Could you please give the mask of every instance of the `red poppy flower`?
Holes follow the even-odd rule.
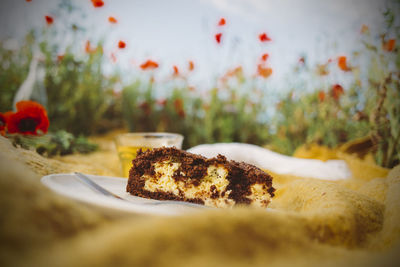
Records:
[[[395,48],[396,41],[395,39],[391,39],[389,40],[383,44],[383,47],[382,47],[384,51],[390,52],[393,51],[394,47]]]
[[[342,94],[344,94],[344,90],[342,86],[338,84],[336,84],[332,86],[331,93],[332,97],[336,100],[340,100],[339,99]]]
[[[43,134],[47,133],[49,125],[49,121],[47,115],[47,113],[44,107],[38,103],[33,101],[21,101],[16,104],[17,112],[10,114],[7,118],[7,129],[9,133],[18,133],[30,135],[34,135]]]
[[[272,68],[267,67],[263,67],[263,65],[261,64],[259,64],[257,69],[258,75],[262,77],[267,78],[272,74]]]
[[[326,96],[325,92],[321,91],[318,93],[318,100],[319,98],[320,102],[323,102],[324,101]]]
[[[218,44],[219,43],[221,42],[222,33],[217,33],[215,36],[215,38]]]
[[[268,58],[270,56],[268,55],[270,54],[266,53],[262,55],[261,60],[265,62]]]
[[[300,57],[299,59],[299,63],[304,64],[305,64],[305,58],[304,57]]]
[[[33,0],[26,0],[26,2],[31,2]]]
[[[126,43],[123,41],[119,41],[118,44],[118,48],[123,49],[126,47]]]
[[[58,55],[57,56],[57,61],[60,62],[64,59],[64,55],[62,54]]]
[[[6,116],[2,113],[0,113],[0,131],[4,131],[6,127]]]
[[[227,23],[226,22],[225,18],[221,18],[218,23],[218,26],[223,26]]]
[[[140,65],[140,68],[143,70],[154,69],[159,67],[157,66],[159,66],[157,62],[151,60],[147,60],[147,61]]]
[[[177,66],[175,65],[173,66],[174,74],[172,75],[176,76],[179,76],[179,70]]]
[[[109,22],[113,24],[116,24],[118,22],[116,18],[112,16],[111,15],[108,19]]]
[[[347,60],[346,56],[341,56],[339,57],[338,58],[338,65],[341,70],[346,71],[350,71],[351,69],[351,68],[347,66]]]
[[[188,67],[189,71],[193,71],[194,69],[194,65],[193,61],[189,61],[189,69]]]
[[[261,33],[263,34],[259,34],[259,40],[262,42],[271,41],[271,40],[266,33]]]
[[[47,24],[49,25],[53,24],[54,20],[53,17],[46,15],[45,18]]]
[[[104,6],[104,2],[101,0],[91,0],[92,3],[95,8],[98,8]]]

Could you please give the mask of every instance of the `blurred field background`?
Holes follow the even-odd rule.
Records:
[[[50,122],[50,131],[55,132],[63,130],[76,136],[90,136],[103,134],[116,129],[124,129],[137,132],[150,131],[176,132],[185,136],[184,149],[203,143],[228,142],[241,142],[259,145],[290,156],[300,147],[318,145],[334,148],[353,140],[361,140],[359,145],[365,147],[363,154],[372,154],[376,162],[382,167],[392,167],[400,163],[400,100],[399,1],[385,1],[382,10],[375,10],[382,17],[383,27],[360,23],[352,34],[359,44],[350,52],[340,52],[329,38],[318,40],[321,47],[326,47],[317,59],[308,57],[307,53],[301,53],[286,64],[289,71],[274,83],[270,81],[277,72],[273,63],[280,56],[272,53],[269,44],[278,41],[267,31],[275,26],[252,28],[253,39],[239,41],[229,34],[230,24],[229,16],[220,11],[200,34],[209,38],[203,45],[214,47],[209,56],[200,60],[188,58],[175,64],[161,61],[155,56],[143,51],[129,58],[127,50],[135,51],[135,42],[127,42],[127,36],[114,36],[112,32],[123,23],[115,12],[106,13],[110,1],[88,1],[82,6],[79,2],[59,1],[55,8],[40,16],[43,25],[28,30],[21,39],[3,38],[0,42],[0,112],[6,112],[13,109],[13,99],[18,89],[27,79],[33,60],[37,59],[33,81],[34,90],[31,98],[46,107]],[[96,12],[101,9],[104,14],[102,24],[107,23],[111,26],[102,30],[102,35],[95,35],[97,22],[91,18],[87,19],[87,5]],[[4,2],[1,9],[4,14],[11,2]],[[157,42],[158,32],[152,32],[153,42]],[[22,4],[34,6],[36,1],[32,0]],[[149,21],[155,19],[151,13],[147,15]],[[21,16],[14,20],[25,21]],[[204,60],[209,60],[211,64],[205,65]],[[243,53],[254,49],[255,53]],[[136,8],[133,0],[131,8]],[[207,68],[211,74],[205,75]],[[144,19],[143,24],[150,23]],[[346,42],[342,39],[336,42]]]

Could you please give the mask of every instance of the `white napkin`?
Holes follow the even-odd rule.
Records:
[[[278,174],[288,174],[303,177],[308,177],[329,180],[337,180],[349,178],[351,177],[351,172],[345,161],[341,160],[329,160],[325,162],[317,159],[304,159],[292,157],[280,154],[264,148],[254,145],[242,143],[218,143],[214,144],[205,144],[196,146],[189,149],[188,152],[202,155],[208,158],[217,156],[219,154],[225,155],[227,159],[240,162],[242,161],[256,166],[263,169],[269,170]]]

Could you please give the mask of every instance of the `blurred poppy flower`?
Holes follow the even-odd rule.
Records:
[[[118,43],[118,48],[123,49],[126,47],[126,43],[125,42],[120,40]]]
[[[382,46],[383,50],[389,52],[393,51],[395,47],[396,41],[395,39],[391,39],[386,42],[382,44],[384,45]]]
[[[167,99],[165,98],[160,98],[162,99],[158,99],[156,103],[159,105],[164,107],[164,105],[165,107],[167,103]]]
[[[261,60],[265,62],[268,58],[270,56],[268,55],[270,54],[266,53],[262,55]]]
[[[49,25],[53,24],[54,20],[53,17],[46,15],[45,18],[47,25]]]
[[[189,68],[188,66],[189,71],[193,71],[194,69],[194,65],[193,61],[189,61]]]
[[[173,72],[174,77],[175,76],[179,76],[179,70],[177,66],[175,64],[173,67],[174,74]]]
[[[227,23],[226,22],[225,18],[221,18],[218,23],[218,26],[223,26]]]
[[[94,53],[96,52],[96,48],[92,48],[91,45],[90,41],[88,39],[85,44],[85,52],[89,54]]]
[[[218,44],[219,43],[221,42],[222,33],[217,33],[215,36],[215,38]]]
[[[342,86],[338,84],[334,84],[332,87],[331,92],[332,97],[336,100],[340,100],[339,99],[342,94],[344,94],[344,90]]]
[[[305,64],[305,58],[304,57],[300,57],[299,59],[299,63],[304,64]]]
[[[185,113],[183,107],[183,100],[179,98],[177,98],[176,100],[175,98],[173,105],[174,103],[175,110],[179,117],[183,118],[184,116],[185,118]]]
[[[282,109],[284,103],[282,102],[284,101],[278,101],[280,102],[276,103],[276,109],[278,110]]]
[[[62,54],[58,55],[57,56],[57,61],[60,62],[64,59],[64,55]]]
[[[227,71],[225,75],[227,77],[231,77],[236,76],[243,75],[243,70],[242,66],[238,66],[235,68]]]
[[[143,70],[154,69],[159,67],[157,66],[159,66],[157,62],[151,60],[147,60],[147,61],[140,65],[140,68]]]
[[[139,104],[140,109],[141,108],[145,115],[147,115],[147,116],[151,114],[151,107],[149,103],[145,101]]]
[[[229,69],[220,79],[222,83],[226,83],[230,78],[237,77],[239,80],[242,76],[243,78],[243,70],[242,66],[238,66],[232,69]]]
[[[88,39],[85,44],[85,51],[86,53],[90,53],[91,51],[91,47],[90,42]]]
[[[174,100],[174,106],[176,110],[184,109],[183,108],[183,100],[179,98],[178,98]]]
[[[329,74],[329,72],[327,68],[328,68],[328,63],[324,64],[317,64],[317,68],[316,71],[317,75],[324,76]]]
[[[185,117],[185,113],[184,110],[179,110],[178,115],[179,117],[184,118]]]
[[[347,66],[347,60],[346,56],[341,56],[339,57],[338,58],[338,66],[341,70],[346,71],[350,71],[351,69],[351,68]]]
[[[115,54],[116,53],[111,53],[110,56],[113,63],[116,63],[117,62],[117,58]]]
[[[361,34],[365,34],[369,32],[369,27],[367,25],[363,24],[360,31]]]
[[[9,133],[18,133],[30,135],[44,134],[48,132],[49,122],[45,108],[37,102],[31,101],[27,101],[20,101],[16,104],[17,112],[9,114],[6,119],[7,123],[7,129]]]
[[[117,19],[115,17],[111,16],[108,18],[108,21],[113,24],[116,24],[117,23]]]
[[[266,67],[265,68],[262,64],[258,64],[257,71],[259,76],[266,78],[268,78],[272,73],[272,68]]]
[[[104,6],[104,2],[101,0],[91,0],[92,3],[95,8],[98,8]]]
[[[323,102],[325,99],[326,95],[324,91],[320,91],[318,94],[318,98],[320,102]]]
[[[259,34],[259,40],[262,42],[271,41],[271,40],[266,33],[261,33],[263,34]]]
[[[26,0],[26,2],[31,2],[33,0]]]

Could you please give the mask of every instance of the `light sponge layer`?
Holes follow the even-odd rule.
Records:
[[[206,206],[221,207],[230,207],[234,205],[234,201],[227,198],[231,190],[226,190],[229,183],[227,179],[228,171],[222,166],[210,165],[207,169],[207,175],[202,178],[196,187],[189,179],[176,181],[173,177],[174,173],[179,169],[181,163],[173,163],[170,161],[165,161],[154,163],[155,176],[145,175],[142,177],[145,181],[144,189],[153,192],[168,192],[173,194],[179,198],[182,194],[187,199],[201,199]]]

